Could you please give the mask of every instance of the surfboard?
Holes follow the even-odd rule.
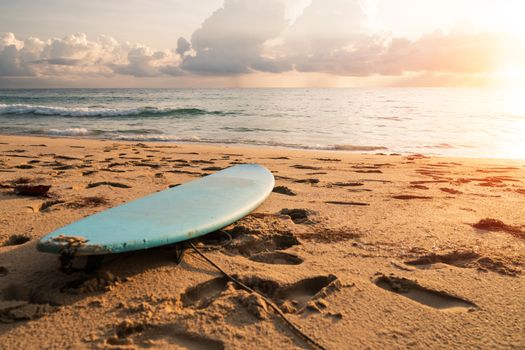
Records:
[[[37,244],[38,251],[58,254],[63,252],[65,246],[75,244],[75,255],[101,255],[141,250],[186,241],[220,229],[247,215],[259,206],[270,194],[274,186],[274,177],[265,167],[255,164],[244,164],[231,167],[213,174],[124,204],[87,217],[59,229],[43,237]]]

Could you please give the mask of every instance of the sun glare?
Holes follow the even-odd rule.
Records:
[[[511,88],[509,89],[505,89],[504,108],[506,112],[514,116],[522,118],[525,123],[525,88]],[[525,136],[525,127],[523,130]]]
[[[517,83],[521,81],[525,78],[525,72],[523,68],[516,66],[506,66],[496,72],[496,76],[504,83],[513,84],[513,83]]]
[[[523,67],[512,65],[504,66],[493,73],[493,82],[496,86],[508,88],[521,87],[525,86],[525,67]]]

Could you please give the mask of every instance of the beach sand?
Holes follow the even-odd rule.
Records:
[[[58,256],[36,252],[36,241],[47,233],[90,214],[200,177],[236,163],[261,163],[275,174],[277,190],[255,212],[225,229],[235,239],[221,250],[204,246],[207,255],[227,271],[274,300],[301,329],[329,349],[444,348],[525,349],[525,161],[426,157],[419,155],[366,155],[344,152],[306,151],[232,146],[126,142],[13,136],[0,136],[0,349],[81,348],[270,349],[307,349],[310,345],[291,330],[260,298],[236,288],[191,250],[187,252],[182,263],[177,266],[173,249],[162,248],[107,258],[97,276],[83,281],[80,274],[66,275],[59,271]],[[52,186],[45,198],[14,194],[17,184],[27,182]]]

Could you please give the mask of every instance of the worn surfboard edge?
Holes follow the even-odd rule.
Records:
[[[275,179],[269,170],[257,164],[248,164],[246,165],[257,166],[265,170],[268,177],[268,184],[259,199],[232,213],[226,218],[219,218],[215,221],[210,220],[204,224],[184,232],[178,232],[177,235],[166,233],[163,237],[150,241],[143,239],[133,241],[131,240],[123,241],[110,245],[90,244],[89,240],[80,234],[51,235],[66,228],[74,223],[65,226],[45,236],[38,242],[37,247],[38,251],[55,254],[61,254],[67,246],[74,251],[76,255],[100,255],[120,253],[147,249],[174,244],[202,236],[209,233],[216,231],[229,225],[246,216],[260,206],[268,197],[272,192],[275,183]],[[126,205],[130,203],[139,201],[151,196],[155,196],[157,192],[144,197],[125,203],[113,208],[106,209],[106,211]],[[197,179],[186,183],[187,184],[201,180]],[[208,176],[213,176],[221,173],[219,172]],[[103,212],[99,212],[90,216],[94,216]]]

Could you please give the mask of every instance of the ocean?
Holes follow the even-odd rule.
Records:
[[[0,134],[17,134],[110,139],[114,140],[218,143],[309,149],[342,150],[377,153],[419,153],[434,155],[491,158],[525,158],[525,90],[458,88],[421,88],[335,89],[56,89],[0,90]]]

